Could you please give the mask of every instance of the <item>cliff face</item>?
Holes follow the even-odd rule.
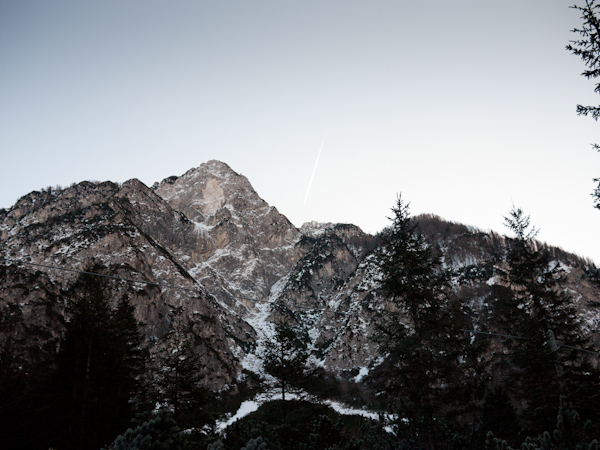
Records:
[[[161,337],[169,326],[169,311],[182,305],[188,313],[214,319],[201,328],[198,350],[206,359],[208,381],[212,388],[220,388],[233,379],[239,370],[239,363],[232,353],[232,342],[248,340],[253,331],[220,305],[190,274],[178,250],[199,241],[194,225],[182,214],[174,210],[154,192],[137,180],[131,180],[120,186],[113,183],[82,183],[63,190],[32,193],[20,199],[14,207],[4,213],[1,229],[2,256],[7,262],[13,277],[27,278],[31,274],[43,279],[54,296],[44,296],[45,304],[37,295],[21,294],[9,279],[3,280],[1,292],[3,314],[14,318],[17,313],[23,323],[20,329],[30,329],[36,322],[50,323],[49,315],[64,315],[65,311],[60,289],[68,288],[78,275],[74,270],[86,270],[94,263],[101,263],[114,276],[129,279],[155,282],[178,287],[177,289],[144,284],[118,283],[106,283],[115,304],[123,296],[128,296],[134,305],[137,318],[146,325],[148,336]],[[62,328],[54,323],[45,327],[51,338],[61,336]],[[35,286],[28,285],[27,290],[34,290]],[[28,264],[16,264],[18,260]]]
[[[202,355],[207,383],[212,389],[221,389],[238,378],[243,368],[260,371],[261,343],[272,331],[272,322],[284,317],[300,325],[312,355],[311,361],[337,373],[364,374],[381,358],[371,336],[378,318],[389,306],[379,292],[380,274],[373,255],[379,242],[353,225],[309,223],[298,229],[259,197],[247,180],[219,161],[210,161],[178,177],[170,177],[149,188],[136,179],[120,184],[83,182],[65,189],[30,193],[19,200],[10,210],[0,210],[0,300],[0,338],[35,339],[32,349],[61,336],[66,315],[63,293],[83,270],[98,262],[111,274],[122,279],[150,281],[160,285],[114,280],[106,283],[114,302],[128,295],[150,338],[160,338],[170,326],[169,312],[181,308],[194,326],[198,354]],[[492,266],[498,262],[504,243],[501,237],[429,216],[421,217],[421,226],[430,242],[440,247],[446,264],[456,269],[456,288],[480,320],[486,320],[493,283]],[[552,250],[569,273],[570,286],[590,335],[596,333],[600,324],[599,289],[584,272],[591,267],[586,261],[558,250]]]
[[[295,245],[300,235],[299,231],[285,217],[259,197],[246,178],[232,171],[226,164],[216,161],[211,161],[178,177],[171,177],[153,186],[154,191],[175,210],[179,211],[189,219],[194,229],[195,239],[177,247],[177,255],[185,262],[190,274],[210,292],[214,293],[224,306],[242,314],[267,298],[273,285],[288,272],[300,255]]]

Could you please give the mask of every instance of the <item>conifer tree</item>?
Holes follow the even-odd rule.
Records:
[[[241,450],[267,450],[266,443],[263,441],[262,437],[256,437],[258,438],[250,439],[248,442]]]
[[[119,422],[124,422],[147,407],[143,402],[143,393],[148,389],[146,377],[149,359],[148,349],[144,345],[144,339],[140,329],[140,324],[135,318],[133,306],[126,297],[121,299],[112,313],[111,318],[113,333],[113,350],[115,354],[113,371],[117,382],[114,388],[114,394],[118,399],[118,409],[113,411],[113,415],[119,418]]]
[[[289,382],[292,377],[297,374],[301,374],[304,370],[306,361],[308,357],[305,347],[298,337],[293,327],[287,323],[283,322],[275,325],[275,334],[272,339],[266,342],[265,363],[265,368],[267,372],[278,379],[282,394],[282,400],[285,401],[285,393]]]
[[[158,402],[173,411],[174,418],[181,427],[198,426],[204,415],[201,407],[206,401],[207,391],[203,384],[202,370],[203,366],[200,356],[196,352],[194,337],[191,325],[185,317],[182,308],[175,308],[170,316],[171,326],[166,335],[162,338],[161,349],[155,361],[156,368],[155,379],[157,386]]]
[[[379,263],[382,274],[382,291],[390,299],[392,306],[379,323],[377,331],[377,340],[380,344],[382,354],[387,354],[387,389],[399,408],[399,414],[408,420],[408,427],[415,435],[420,446],[429,449],[438,448],[439,428],[448,421],[447,412],[456,409],[460,403],[460,386],[464,379],[460,373],[461,361],[468,346],[466,332],[466,318],[457,299],[452,297],[449,281],[449,274],[442,264],[441,259],[426,242],[410,215],[408,206],[399,198],[393,210],[392,225],[382,232],[379,259]]]
[[[182,432],[172,417],[167,411],[161,410],[157,414],[147,421],[134,428],[130,428],[116,438],[113,442],[106,450],[187,450],[191,448],[188,435]]]
[[[62,415],[64,428],[60,441],[60,448],[97,448],[113,439],[129,425],[132,415],[130,400],[142,389],[138,378],[145,368],[145,361],[140,352],[141,337],[131,309],[124,300],[115,312],[110,309],[109,289],[104,278],[84,273],[68,291],[68,303],[70,315],[57,358],[56,383],[57,387],[55,407],[58,415]],[[96,265],[90,272],[100,272],[106,269]],[[130,327],[124,331],[123,326]]]
[[[497,386],[488,392],[481,407],[481,429],[484,434],[491,432],[495,435],[500,436],[505,440],[512,443],[518,442],[520,429],[518,422],[516,410],[512,404],[508,395],[502,386]]]
[[[534,240],[538,230],[530,226],[530,218],[519,208],[513,207],[505,221],[507,226],[514,234],[514,238],[507,238],[506,268],[501,275],[510,290],[510,295],[500,306],[510,312],[511,321],[505,325],[510,334],[520,338],[508,341],[513,366],[511,387],[514,395],[524,406],[523,411],[524,425],[529,433],[539,433],[552,427],[562,398],[566,399],[583,412],[592,413],[594,409],[589,401],[591,396],[597,399],[598,373],[590,364],[587,340],[582,336],[581,327],[567,285],[566,274],[557,261],[552,261],[547,251]]]
[[[600,76],[600,4],[595,0],[586,0],[583,6],[573,6],[571,7],[581,12],[581,16],[583,23],[581,27],[571,30],[579,36],[579,38],[570,42],[566,47],[571,53],[581,58],[586,68],[581,74],[588,79],[596,80],[594,92],[600,95],[600,82],[597,81]],[[600,116],[600,106],[594,105],[577,105],[577,115],[590,116],[597,121]],[[593,180],[599,183],[592,194],[595,200],[595,207],[600,209],[600,177]],[[596,144],[592,144],[593,148],[600,151],[600,145]]]
[[[321,415],[315,422],[313,431],[310,435],[308,440],[310,448],[314,450],[320,450],[335,449],[342,441],[342,428],[340,422],[334,424],[329,417],[325,415]]]

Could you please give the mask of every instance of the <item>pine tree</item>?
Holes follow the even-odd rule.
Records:
[[[91,275],[82,275],[69,292],[69,299],[70,320],[67,324],[65,335],[58,357],[58,377],[62,387],[60,396],[64,396],[67,430],[67,439],[64,446],[68,448],[98,447],[105,443],[104,439],[109,433],[106,428],[110,421],[100,423],[103,418],[111,413],[112,405],[108,404],[109,387],[114,383],[110,378],[112,373],[106,368],[114,366],[110,351],[112,344],[110,317],[110,308],[104,287],[98,279]],[[93,271],[98,271],[99,267],[94,267]]]
[[[130,428],[124,433],[116,438],[106,450],[186,450],[190,448],[188,436],[180,430],[175,421],[168,412],[163,410],[158,412],[154,417],[134,428]]]
[[[256,437],[258,438],[250,439],[248,442],[241,450],[266,450],[266,444],[263,440],[262,437]]]
[[[221,439],[219,439],[214,442],[209,444],[208,443],[207,450],[225,450],[225,448]]]
[[[393,210],[392,225],[382,232],[379,263],[382,274],[382,291],[390,299],[392,306],[379,323],[376,336],[383,354],[387,354],[386,368],[387,389],[399,408],[398,413],[409,421],[407,426],[414,434],[420,445],[428,449],[434,449],[438,446],[440,426],[447,424],[448,412],[460,406],[460,388],[464,377],[460,374],[461,361],[467,351],[468,343],[465,329],[468,325],[459,301],[451,296],[449,272],[443,267],[441,259],[427,243],[410,216],[408,206],[399,198]]]
[[[285,394],[290,382],[294,377],[303,373],[308,355],[305,345],[299,339],[294,328],[287,323],[283,322],[275,325],[275,333],[272,339],[267,341],[264,358],[264,364],[266,372],[277,378],[282,394],[282,413],[283,421],[286,422],[287,409],[287,405],[285,401]]]
[[[67,292],[70,315],[57,358],[55,407],[58,415],[62,416],[64,429],[59,442],[61,448],[97,448],[113,439],[129,425],[132,415],[130,400],[140,391],[139,377],[145,368],[145,361],[140,352],[141,337],[132,310],[124,300],[114,313],[110,307],[108,286],[105,278],[84,273]],[[107,269],[96,265],[88,272],[101,272]]]
[[[571,53],[581,58],[586,68],[581,74],[588,79],[596,79],[600,78],[600,6],[596,0],[585,0],[585,6],[573,6],[571,7],[581,12],[581,16],[583,23],[581,27],[571,30],[579,35],[579,39],[570,42],[566,47]],[[577,105],[577,115],[590,116],[597,121],[600,116],[600,106],[591,106]],[[597,178],[593,181],[599,183],[592,194],[595,200],[595,207],[600,209],[600,178]],[[596,82],[594,92],[600,94],[600,82]],[[600,145],[592,144],[593,148],[600,151]]]
[[[325,450],[334,448],[342,442],[342,428],[340,422],[334,424],[329,417],[325,415],[321,415],[315,422],[313,431],[309,436],[307,449],[316,450]]]
[[[518,423],[517,414],[506,392],[501,386],[498,386],[486,394],[481,410],[481,430],[486,434],[490,432],[512,443],[518,442],[520,428]]]
[[[305,346],[298,338],[296,332],[292,326],[284,322],[275,325],[275,333],[272,339],[266,342],[265,361],[265,368],[267,372],[278,379],[282,394],[282,400],[285,401],[285,394],[287,386],[290,380],[295,374],[299,374],[303,372],[308,355],[306,351]]]
[[[155,377],[157,388],[158,403],[172,410],[174,418],[181,427],[193,426],[199,426],[204,417],[202,406],[207,400],[207,390],[204,386],[202,372],[203,364],[200,357],[197,353],[191,324],[184,316],[182,308],[177,308],[170,314],[171,326],[160,344],[161,350],[155,361],[156,370]]]
[[[530,219],[521,209],[513,207],[505,221],[507,226],[514,234],[514,238],[507,238],[506,269],[500,273],[510,291],[510,296],[500,306],[509,312],[511,322],[505,324],[509,333],[521,337],[510,341],[509,354],[512,359],[512,393],[524,405],[523,412],[524,423],[529,433],[538,433],[551,428],[562,397],[591,414],[589,396],[597,396],[598,374],[592,367],[585,351],[589,349],[587,341],[582,335],[581,328],[567,285],[566,275],[557,261],[552,261],[547,251],[534,240],[538,230],[530,226]]]
[[[111,322],[113,337],[113,350],[115,354],[113,372],[116,383],[113,388],[115,397],[119,399],[117,403],[119,409],[113,410],[113,414],[122,424],[136,414],[148,408],[143,401],[143,393],[148,389],[146,377],[149,359],[148,349],[144,345],[144,341],[139,322],[135,319],[134,308],[127,298],[122,298],[111,315]]]

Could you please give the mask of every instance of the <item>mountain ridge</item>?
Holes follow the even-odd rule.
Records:
[[[189,321],[204,317],[196,328],[200,336],[197,350],[206,364],[206,384],[213,390],[225,389],[244,377],[244,370],[260,373],[262,344],[272,333],[272,322],[285,318],[300,327],[314,364],[345,377],[363,376],[380,361],[379,349],[372,339],[375,323],[389,306],[379,290],[380,275],[374,255],[379,239],[350,224],[323,224],[309,222],[298,228],[257,194],[247,178],[233,171],[228,165],[214,159],[179,176],[168,177],[150,187],[133,178],[121,184],[84,182],[66,188],[35,191],[19,199],[13,207],[0,211],[0,255],[4,260],[0,307],[22,321],[21,336],[39,324],[52,339],[60,336],[60,323],[67,314],[61,302],[61,290],[67,289],[78,273],[56,270],[52,266],[84,271],[91,263],[100,263],[121,278],[142,280],[185,289],[114,282],[111,286],[115,302],[127,294],[150,339],[159,340],[170,327],[169,316],[174,309],[183,308]],[[462,294],[481,320],[487,315],[493,280],[492,267],[505,244],[500,236],[426,215],[420,217],[420,226],[430,243],[438,247],[447,266],[455,268],[457,293]],[[597,270],[589,261],[555,249],[556,256],[569,269],[570,287],[578,295],[577,304],[596,342],[600,311],[592,305],[600,299],[599,286],[586,277],[586,271]]]

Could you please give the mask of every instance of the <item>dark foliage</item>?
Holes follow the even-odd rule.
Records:
[[[536,230],[530,226],[530,219],[519,208],[514,208],[505,222],[515,236],[507,239],[506,267],[498,271],[508,290],[497,299],[496,310],[501,332],[518,337],[507,339],[504,344],[510,364],[507,374],[511,397],[520,405],[521,426],[526,434],[535,435],[550,428],[554,422],[563,397],[590,418],[598,420],[597,398],[600,379],[589,358],[587,341],[582,335],[581,328],[566,283],[565,274],[557,263],[552,261],[548,253],[534,241]]]
[[[569,406],[559,408],[555,427],[552,433],[546,431],[534,438],[530,437],[525,438],[520,447],[523,450],[600,450],[600,440],[593,438],[591,433],[592,427],[590,422],[582,423],[578,413]],[[496,438],[492,432],[488,432],[485,443],[485,450],[514,450],[504,439]]]
[[[57,358],[57,367],[53,379],[55,396],[54,408],[63,421],[57,441],[61,448],[97,448],[111,441],[128,426],[135,412],[132,400],[143,390],[142,375],[146,369],[146,358],[141,346],[142,340],[132,308],[126,300],[121,301],[114,311],[110,306],[108,287],[104,278],[83,274],[67,293],[71,320],[67,323],[65,334]],[[96,265],[89,272],[102,272],[103,268]]]
[[[481,410],[481,421],[480,428],[486,435],[490,432],[497,436],[500,436],[510,443],[515,443],[519,441],[520,426],[518,420],[516,411],[512,404],[511,400],[505,391],[501,386],[497,386],[488,392],[484,400]]]
[[[0,388],[0,416],[3,428],[0,437],[0,448],[47,449],[51,446],[63,449],[80,448],[97,448],[112,440],[128,426],[136,408],[135,399],[143,389],[142,379],[145,372],[145,351],[141,348],[142,338],[130,304],[123,299],[113,311],[110,305],[110,285],[105,278],[82,275],[64,295],[63,301],[49,297],[53,305],[67,304],[69,320],[64,324],[64,335],[58,344],[58,354],[53,341],[44,335],[44,331],[27,330],[29,342],[46,342],[35,355],[30,348],[25,359],[15,359],[20,347],[15,340],[9,340],[11,352],[3,352],[2,378]],[[55,307],[48,304],[45,320],[51,319]],[[102,271],[102,267],[97,266],[89,270]]]
[[[181,427],[200,427],[207,422],[207,415],[203,408],[209,395],[207,390],[202,383],[203,379],[202,374],[203,365],[200,356],[197,352],[195,342],[195,336],[192,330],[193,324],[185,317],[181,308],[177,308],[170,315],[171,326],[159,345],[161,351],[155,356],[153,377],[154,387],[151,396],[154,402],[169,408],[173,411],[174,418]]]
[[[404,419],[398,426],[411,431],[417,446],[429,449],[439,448],[443,439],[440,424],[460,426],[460,421],[453,421],[467,411],[474,392],[466,370],[465,360],[469,360],[469,340],[466,332],[470,327],[464,305],[451,294],[449,273],[444,268],[438,253],[425,240],[417,225],[410,217],[407,205],[399,198],[397,204],[393,209],[392,225],[382,232],[380,252],[378,256],[382,273],[382,290],[394,305],[381,319],[377,328],[377,338],[383,353],[388,355],[385,363],[381,367],[381,375],[385,380],[384,388],[390,398],[390,407]]]
[[[275,334],[272,340],[266,342],[265,363],[265,368],[267,372],[278,379],[282,395],[282,400],[285,400],[285,395],[286,389],[292,378],[303,373],[305,369],[305,365],[308,355],[305,344],[297,337],[296,329],[287,323],[280,323],[275,325]]]
[[[263,405],[254,413],[229,426],[222,442],[213,444],[213,448],[221,450],[237,450],[243,448],[252,440],[260,437],[269,450],[302,450],[323,449],[356,450],[360,449],[387,450],[402,448],[394,435],[384,430],[379,422],[355,416],[340,416],[327,406],[301,401],[288,401],[290,407],[287,419],[284,424],[280,413],[281,401],[273,401]]]
[[[572,6],[581,13],[581,18],[583,22],[581,27],[572,30],[575,34],[579,35],[579,39],[571,41],[566,47],[571,53],[581,58],[586,68],[582,73],[585,78],[597,80],[600,76],[600,5],[595,0],[585,0],[584,6]],[[589,106],[577,105],[577,115],[590,116],[597,121],[600,116],[600,106]],[[600,209],[600,183],[592,194],[595,200],[595,207]],[[594,92],[600,95],[600,82],[596,82]],[[592,144],[596,150],[600,150],[599,144]],[[600,182],[600,177],[593,181]]]
[[[169,412],[162,410],[154,417],[133,429],[129,428],[124,434],[118,436],[111,445],[105,449],[108,450],[191,450],[191,445],[187,434],[182,432]]]

